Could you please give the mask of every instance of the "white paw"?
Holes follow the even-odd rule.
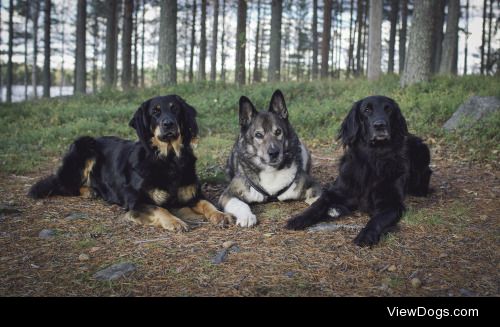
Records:
[[[335,218],[340,216],[340,212],[336,209],[334,208],[330,208],[327,213],[330,217]]]
[[[256,224],[257,222],[256,216],[252,213],[249,206],[244,202],[236,198],[231,198],[224,207],[224,211],[231,214],[236,217],[236,224],[242,227],[250,227]]]

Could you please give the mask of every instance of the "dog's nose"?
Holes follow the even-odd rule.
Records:
[[[387,124],[386,123],[384,120],[378,120],[373,123],[373,127],[377,130],[381,130],[385,129]]]
[[[174,126],[174,122],[173,122],[169,120],[163,120],[161,123],[162,127],[166,129],[172,129]]]
[[[274,148],[270,148],[268,151],[268,153],[271,159],[276,159],[279,155],[280,152],[279,149]]]

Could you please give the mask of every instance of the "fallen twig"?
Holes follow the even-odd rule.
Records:
[[[144,240],[140,240],[134,241],[134,244],[139,244],[155,242],[168,240],[171,238],[165,237],[161,238],[151,239]]]

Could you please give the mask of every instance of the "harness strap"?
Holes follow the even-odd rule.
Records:
[[[291,183],[290,183],[279,191],[273,195],[271,195],[267,192],[261,187],[255,183],[245,175],[245,177],[248,183],[256,190],[268,198],[268,201],[273,202],[278,201],[278,197],[282,194],[287,191],[294,182],[295,180],[295,176],[294,178]]]

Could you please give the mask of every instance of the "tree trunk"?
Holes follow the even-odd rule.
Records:
[[[162,0],[161,5],[160,36],[158,59],[158,80],[161,85],[171,85],[176,84],[176,58],[177,36],[176,32],[177,16],[177,0]]]
[[[469,29],[469,0],[467,0],[465,9],[466,15],[465,29],[464,31],[465,35],[464,50],[464,65],[463,76],[467,75],[468,55],[468,49]]]
[[[40,8],[40,4],[39,1],[34,1],[33,4],[32,21],[33,19],[33,58],[32,79],[33,95],[36,99],[38,96],[37,87],[38,83],[37,78],[37,68],[38,46],[38,20]]]
[[[492,31],[493,11],[493,0],[490,0],[489,15],[488,39],[488,47],[486,59],[486,73],[488,74],[492,69],[493,63],[493,59],[491,53],[491,47]]]
[[[25,5],[26,5],[25,9],[26,11],[25,15],[24,28],[24,99],[27,100],[28,98],[28,73],[29,75],[28,68],[28,27],[29,19],[30,15],[31,3],[30,1],[26,1]],[[0,94],[1,92],[1,87],[0,89]],[[0,8],[1,10],[1,5]]]
[[[390,24],[389,50],[388,69],[388,73],[393,73],[394,71],[395,44],[397,27],[398,16],[399,6],[399,0],[391,0],[391,8],[389,16]]]
[[[320,74],[322,79],[328,78],[328,62],[329,50],[331,34],[331,24],[332,4],[332,0],[324,0],[324,15],[322,36],[321,55],[321,69]]]
[[[361,74],[363,75],[366,68],[367,71],[367,55],[368,53],[367,48],[368,26],[368,16],[370,4],[370,0],[365,3],[363,14],[363,39],[362,43],[361,68]],[[366,67],[365,64],[365,60],[366,62]]]
[[[146,7],[145,9],[146,4],[146,0],[142,0],[142,19],[141,17],[142,23],[141,44],[141,88],[145,88],[145,72],[144,68],[145,56],[145,17]]]
[[[364,0],[358,0],[357,3],[357,28],[358,32],[357,39],[356,60],[356,76],[360,75],[362,70],[361,63],[362,38],[363,32],[363,4]]]
[[[457,58],[458,48],[458,27],[460,12],[460,0],[448,0],[448,11],[446,29],[446,33],[444,37],[442,57],[440,65],[439,74],[451,74],[456,75],[457,71],[454,69],[456,66],[455,62]]]
[[[60,86],[60,93],[61,95],[63,91],[63,87],[65,84],[65,71],[64,67],[65,61],[65,27],[66,23],[64,19],[67,7],[67,5],[64,1],[62,4],[61,10],[59,16],[61,24],[62,22],[61,35],[61,68],[60,73],[61,77]]]
[[[381,57],[382,53],[381,32],[382,24],[383,4],[383,0],[372,0],[370,5],[369,16],[369,33],[368,60],[368,65],[367,76],[369,80],[374,80],[378,79],[381,75]]]
[[[318,0],[313,0],[313,5],[312,28],[312,78],[313,80],[318,78],[318,52],[319,48],[318,41],[318,32],[317,28],[318,22],[318,18],[317,14],[318,8]]]
[[[83,94],[86,93],[86,28],[86,19],[87,15],[86,10],[86,0],[78,0],[77,7],[77,19],[76,42],[75,71],[75,87],[74,94],[81,93]]]
[[[217,34],[218,30],[218,26],[219,4],[219,0],[213,0],[213,11],[214,9],[213,18],[212,36],[211,57],[211,65],[210,80],[212,81],[216,81],[216,72],[217,66],[216,68],[217,58],[217,46],[218,38]]]
[[[257,83],[258,82],[260,82],[259,63],[259,46],[260,34],[261,6],[261,0],[258,0],[257,5],[257,24],[255,42],[254,64],[253,73],[253,81]]]
[[[482,33],[482,43],[480,48],[481,52],[480,57],[481,55],[480,66],[480,71],[481,75],[483,75],[485,71],[485,65],[486,67],[485,58],[486,38],[486,30],[487,10],[487,0],[484,0],[483,5],[483,12]]]
[[[433,12],[433,23],[432,38],[431,42],[432,46],[431,51],[432,51],[431,64],[432,73],[437,73],[439,72],[442,55],[443,43],[443,36],[444,14],[445,10],[446,0],[435,0],[433,4],[434,7]]]
[[[196,21],[196,0],[193,0],[192,8],[192,12],[191,33],[191,42],[190,53],[189,74],[189,82],[192,83],[194,75],[193,72],[194,50],[196,39],[195,41],[196,33],[195,25]]]
[[[206,55],[207,49],[206,26],[206,10],[207,4],[206,0],[201,0],[201,17],[200,28],[201,26],[200,33],[200,42],[199,65],[199,70],[198,72],[199,76],[199,80],[204,81],[206,80]]]
[[[434,8],[433,4],[433,0],[421,0],[415,2],[413,19],[410,33],[410,37],[408,51],[408,55],[405,61],[405,67],[403,75],[400,82],[401,86],[404,87],[412,84],[429,80],[431,73],[431,66],[432,46],[431,42],[432,28],[432,12]]]
[[[402,23],[401,25],[401,29],[399,33],[399,72],[400,76],[403,73],[406,54],[406,43],[407,27],[408,5],[407,0],[402,0],[401,3],[401,19]]]
[[[132,79],[133,81],[133,85],[136,89],[138,86],[138,37],[139,39],[138,32],[138,20],[139,2],[138,0],[134,0],[136,1],[134,7],[134,20],[133,27],[134,25],[133,47],[134,59]]]
[[[272,0],[271,9],[271,28],[270,43],[270,47],[269,54],[270,52],[268,71],[268,81],[274,82],[275,81],[279,81],[281,73],[280,71],[281,67],[281,34],[282,16],[283,6],[282,1]]]
[[[108,88],[114,88],[115,86],[117,75],[116,77],[117,54],[116,50],[117,46],[117,18],[118,0],[107,0],[107,14],[106,30],[105,71],[105,86]]]
[[[122,37],[122,86],[123,90],[129,90],[131,85],[132,65],[132,40],[133,18],[133,0],[124,0],[123,32]]]
[[[354,0],[350,0],[350,9],[349,30],[349,35],[348,56],[348,61],[346,69],[346,78],[349,78],[350,76],[353,60],[353,51],[354,47],[353,34],[353,18]]]
[[[236,52],[235,75],[235,82],[239,85],[244,85],[246,80],[245,75],[245,70],[246,34],[246,30],[247,8],[247,0],[238,0],[237,26],[236,37]]]
[[[225,82],[225,26],[226,6],[226,0],[223,0],[222,19],[222,24],[221,45],[221,78],[222,82]]]
[[[9,12],[8,31],[9,35],[8,42],[8,61],[7,66],[6,97],[6,102],[11,104],[12,100],[12,95],[13,73],[13,65],[12,61],[13,53],[13,33],[14,35],[13,26],[13,13],[14,9],[13,0],[9,0]]]
[[[99,23],[98,19],[99,13],[99,1],[95,0],[91,2],[93,6],[92,18],[93,22],[92,23],[92,31],[91,33],[93,37],[93,45],[92,68],[92,92],[95,93],[97,92],[98,68],[97,63],[99,52]]]
[[[44,11],[44,61],[42,82],[43,86],[43,97],[47,98],[51,97],[50,96],[51,74],[50,69],[51,43],[50,38],[51,14],[51,0],[45,0],[44,3],[45,6]]]

